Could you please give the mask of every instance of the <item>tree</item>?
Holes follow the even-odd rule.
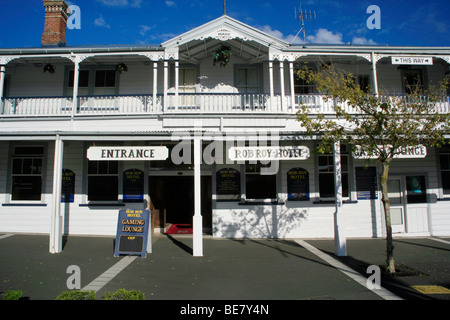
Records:
[[[421,85],[414,84],[409,87],[408,94],[404,96],[390,96],[374,95],[370,93],[370,88],[362,88],[355,83],[355,77],[327,64],[322,64],[316,72],[305,66],[299,70],[297,75],[306,82],[314,84],[319,92],[324,95],[324,100],[334,101],[333,113],[328,115],[320,114],[312,114],[306,105],[302,105],[297,115],[298,120],[310,136],[319,136],[321,140],[316,151],[323,153],[331,151],[333,144],[337,141],[350,145],[353,151],[361,151],[380,164],[382,169],[381,178],[382,203],[384,208],[386,228],[386,266],[390,273],[395,273],[394,248],[393,244],[390,208],[390,200],[388,194],[388,180],[390,164],[401,152],[403,148],[422,144],[432,147],[439,147],[446,143],[444,135],[450,131],[450,121],[448,110],[441,110],[443,99],[447,99],[446,92],[449,81],[447,77],[436,87],[431,86],[427,91],[423,90]]]

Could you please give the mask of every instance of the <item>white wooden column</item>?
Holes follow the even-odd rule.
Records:
[[[179,92],[179,62],[177,59],[175,62],[175,81],[174,85],[175,89],[175,107],[177,107],[179,103],[179,98],[178,100]]]
[[[0,114],[3,113],[4,113],[3,104],[3,98],[4,92],[3,92],[5,80],[6,74],[6,66],[2,64],[1,66],[0,64]]]
[[[334,159],[335,193],[335,197],[336,209],[334,217],[335,246],[335,254],[338,256],[347,256],[346,241],[346,233],[345,218],[344,213],[342,209],[343,204],[342,197],[342,185],[341,162],[340,143],[338,140],[334,145],[333,151]]]
[[[163,102],[164,107],[164,111],[167,111],[169,105],[168,100],[168,93],[169,75],[169,61],[165,59],[164,64],[164,103]]]
[[[295,107],[295,91],[294,72],[294,62],[292,61],[289,62],[290,81],[291,100],[291,106],[293,110]]]
[[[80,59],[77,55],[74,60],[74,75],[73,94],[72,114],[72,118],[77,112],[78,106],[78,99],[79,79],[79,72],[80,70],[79,65],[80,63]]]
[[[50,238],[49,249],[50,253],[58,253],[62,252],[62,228],[61,201],[62,176],[63,164],[63,150],[64,145],[61,137],[57,134],[55,142],[54,162],[53,177],[53,195],[52,208],[51,221]]]
[[[374,94],[375,94],[377,97],[379,93],[378,90],[378,84],[377,73],[377,69],[376,65],[377,63],[375,59],[374,53],[372,51],[371,55],[372,65],[372,77]]]
[[[285,110],[284,109],[285,90],[284,71],[284,60],[281,60],[280,63],[280,80],[281,98],[281,111]]]
[[[156,112],[157,110],[157,93],[158,69],[158,61],[153,61],[153,112]]]
[[[198,257],[203,255],[203,227],[201,211],[201,161],[202,157],[201,142],[202,141],[200,137],[194,137],[194,206],[193,229],[193,256]]]
[[[270,98],[271,104],[270,106],[273,111],[274,92],[274,79],[273,66],[273,62],[271,59],[269,62],[269,76],[270,94]]]

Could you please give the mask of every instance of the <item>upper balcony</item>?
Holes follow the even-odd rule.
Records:
[[[73,108],[73,97],[4,97],[0,110],[0,118],[20,118],[53,117],[64,116],[71,117],[115,115],[119,116],[142,115],[186,114],[226,115],[230,114],[239,115],[266,114],[295,114],[299,109],[301,105],[305,105],[311,114],[333,114],[333,101],[327,100],[321,95],[316,94],[298,95],[291,97],[272,96],[269,94],[209,93],[180,93],[163,95],[159,94],[155,96],[150,94],[124,95],[78,96],[76,109]],[[450,97],[445,97],[437,106],[437,113],[450,113]],[[355,113],[350,107],[344,106],[347,112]],[[388,98],[394,96],[382,96]]]

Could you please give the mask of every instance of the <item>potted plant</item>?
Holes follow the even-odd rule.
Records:
[[[218,64],[219,62],[220,67],[224,67],[229,63],[231,55],[231,48],[228,46],[222,45],[220,48],[213,53],[214,59],[213,65],[215,66],[217,62]]]

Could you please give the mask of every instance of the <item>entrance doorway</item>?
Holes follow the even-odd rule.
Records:
[[[165,224],[192,224],[192,220],[194,215],[194,176],[149,176],[149,186],[150,208],[161,213],[165,212]],[[212,225],[212,203],[211,176],[203,176],[201,182],[201,202],[203,221],[203,228],[210,229]]]

